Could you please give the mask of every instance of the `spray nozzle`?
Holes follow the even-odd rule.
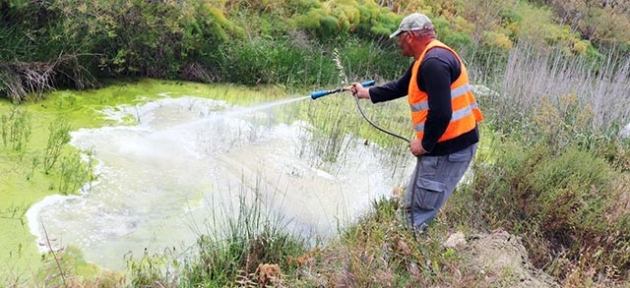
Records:
[[[348,89],[344,87],[340,87],[332,90],[324,90],[312,92],[311,97],[312,99],[316,99],[324,96],[340,92],[345,91]],[[370,80],[362,83],[361,83],[363,87],[367,87],[372,86],[376,84],[376,80]]]

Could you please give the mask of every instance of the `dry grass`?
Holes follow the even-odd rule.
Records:
[[[40,100],[44,98],[47,92],[55,90],[56,86],[65,82],[72,82],[77,89],[84,89],[93,85],[93,80],[90,75],[78,62],[77,58],[86,55],[78,55],[62,54],[53,60],[45,62],[22,62],[18,61],[10,62],[0,62],[0,96],[4,94],[15,103],[20,103],[26,100],[31,94],[34,98],[29,100]]]
[[[527,117],[534,115],[540,104],[544,98],[549,104],[559,106],[563,105],[563,97],[570,95],[575,98],[573,103],[592,110],[593,118],[587,126],[581,127],[586,130],[604,133],[608,131],[617,131],[629,121],[630,105],[630,97],[621,97],[625,95],[630,95],[630,85],[626,84],[630,76],[630,58],[622,59],[609,59],[597,68],[584,58],[573,58],[564,56],[560,53],[554,53],[544,52],[526,44],[521,44],[511,51],[505,70],[495,77],[495,82],[489,85],[501,93],[488,98],[485,106],[487,111],[493,111],[493,121],[499,122],[503,127],[516,123],[527,123]]]

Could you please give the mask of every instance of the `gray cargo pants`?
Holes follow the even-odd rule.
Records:
[[[476,152],[477,144],[474,144],[464,149],[447,155],[439,156],[422,156],[418,157],[417,164],[405,194],[405,208],[407,220],[409,224],[415,232],[425,231],[427,226],[436,216],[439,210],[446,202],[451,195],[457,184],[461,179],[472,161]]]

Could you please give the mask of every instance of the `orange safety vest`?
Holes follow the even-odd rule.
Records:
[[[428,102],[428,94],[420,90],[417,84],[417,80],[419,67],[425,57],[427,51],[435,47],[441,47],[449,50],[456,56],[460,64],[461,70],[461,74],[458,79],[451,84],[452,118],[445,132],[438,140],[439,143],[459,136],[474,129],[477,122],[483,121],[483,116],[472,93],[468,77],[467,71],[460,58],[452,49],[441,42],[437,40],[433,40],[415,62],[412,69],[412,73],[408,90],[408,100],[411,110],[411,116],[415,131],[418,139],[423,140],[425,122],[429,111]]]

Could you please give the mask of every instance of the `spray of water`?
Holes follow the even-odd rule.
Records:
[[[196,121],[189,122],[172,127],[171,129],[178,129],[196,126],[203,123],[208,122],[222,118],[232,117],[236,116],[249,114],[255,112],[260,111],[287,104],[311,98],[311,96],[300,96],[302,97],[294,98],[284,99],[252,106],[246,107],[239,109],[235,109],[225,113],[212,115],[213,116],[203,118]]]
[[[234,110],[226,114],[226,116],[233,116],[245,114],[268,109],[274,107],[291,103],[311,98],[311,96],[302,96],[302,97],[286,99],[276,101],[268,103],[265,103],[249,107]]]

